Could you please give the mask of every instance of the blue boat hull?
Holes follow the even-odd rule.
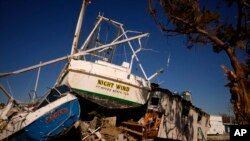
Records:
[[[47,113],[26,127],[18,133],[9,138],[8,140],[18,141],[23,140],[47,140],[52,139],[58,136],[64,132],[70,127],[77,121],[79,120],[80,114],[80,105],[77,99],[74,100],[69,102],[61,105],[58,107]]]

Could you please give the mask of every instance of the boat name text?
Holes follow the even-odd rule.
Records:
[[[97,82],[97,86],[104,86],[104,87],[113,89],[120,90],[124,92],[129,92],[130,88],[126,86],[119,84],[115,84],[111,82],[102,80],[98,80]]]
[[[67,108],[64,108],[62,109],[58,111],[57,111],[45,119],[46,123],[48,123],[59,116],[60,115],[69,111],[68,110]]]

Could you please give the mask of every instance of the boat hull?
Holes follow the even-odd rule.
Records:
[[[25,128],[25,135],[29,138],[35,139],[38,140],[46,140],[51,139],[63,133],[64,131],[65,130],[70,127],[77,121],[78,121],[80,114],[80,110],[79,103],[77,99],[73,100],[60,106],[56,108],[48,113],[44,115],[34,122]],[[39,128],[39,129],[37,128],[38,126]],[[41,131],[42,129],[42,133]]]
[[[146,89],[141,88],[110,79],[103,77],[97,76],[93,74],[87,74],[79,72],[75,72],[71,71],[68,74],[68,83],[72,90],[82,97],[94,102],[102,106],[110,108],[127,108],[136,107],[144,105],[147,101],[149,95],[149,91]]]
[[[13,140],[49,140],[58,136],[66,132],[66,128],[67,129],[74,125],[75,122],[79,120],[80,114],[80,105],[76,97],[70,94],[69,94],[64,97],[58,100],[39,109],[34,112],[27,114],[25,118],[17,123],[19,128],[14,134],[14,132],[6,138],[4,139]],[[15,124],[13,128],[17,129]],[[62,102],[64,101],[64,103],[62,104],[58,104]],[[5,132],[6,134],[10,134],[11,133]]]
[[[110,63],[104,62],[99,60],[95,62],[91,62],[80,60],[71,60],[70,65],[69,63],[68,71],[64,77],[62,83],[68,85],[74,92],[82,97],[87,99],[100,105],[109,108],[128,108],[137,107],[143,105],[148,101],[150,93],[150,84],[146,80],[142,78],[129,73],[128,68],[122,66],[118,66]]]

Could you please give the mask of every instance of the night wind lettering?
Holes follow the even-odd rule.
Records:
[[[111,88],[113,88],[114,83],[102,80],[98,80],[97,84],[100,85]]]
[[[96,87],[103,90],[115,92],[116,93],[125,94],[127,95],[130,89],[129,87],[119,84],[115,84],[111,82],[103,80],[98,79],[97,82],[97,83]]]
[[[124,86],[122,85],[116,84],[116,89],[128,92],[129,91],[129,87]]]

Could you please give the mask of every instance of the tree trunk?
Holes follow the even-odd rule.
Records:
[[[239,62],[235,54],[235,49],[233,48],[228,48],[226,51],[226,52],[230,59],[231,64],[234,70],[234,72],[231,71],[223,66],[222,66],[224,70],[227,75],[230,82],[225,86],[228,86],[230,90],[231,94],[231,101],[233,105],[234,109],[235,117],[236,115],[236,120],[238,123],[239,124],[244,124],[242,125],[249,124],[250,124],[250,80],[248,77],[248,72],[247,67]]]
[[[236,120],[238,123],[239,124],[250,124],[250,97],[249,92],[250,94],[249,87],[249,83],[243,80],[239,80],[238,82],[229,82],[234,84],[228,87],[230,87],[231,97],[234,108],[235,116],[236,116]]]

